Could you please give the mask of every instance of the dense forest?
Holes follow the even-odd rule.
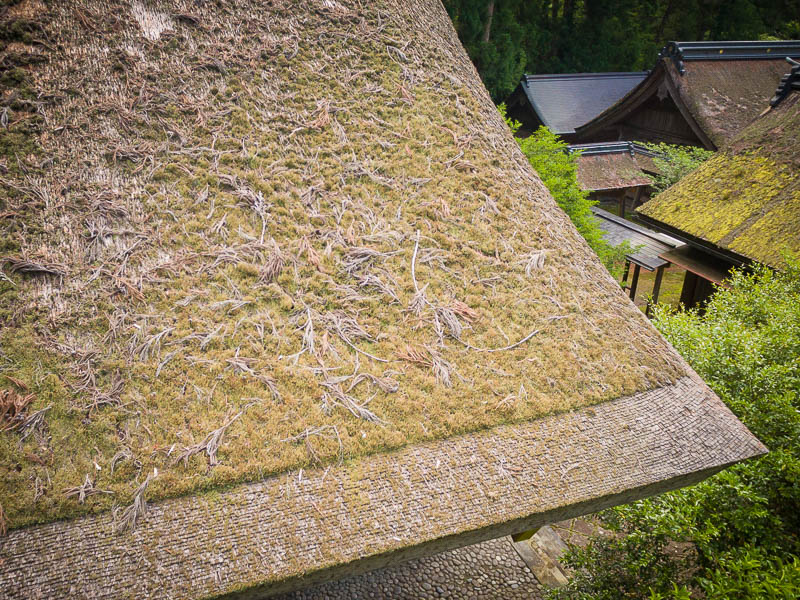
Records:
[[[501,102],[518,83],[523,73],[588,72],[644,70],[651,68],[660,49],[666,41],[786,39],[800,39],[800,0],[443,0],[461,39],[495,101]]]

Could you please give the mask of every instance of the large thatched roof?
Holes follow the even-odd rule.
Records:
[[[311,573],[326,577],[476,540],[685,484],[763,449],[626,299],[532,172],[478,79],[440,3],[430,0],[199,3],[79,0],[59,3],[26,0],[3,7],[3,104],[0,279],[2,429],[0,436],[0,503],[11,531],[0,543],[0,587],[16,596],[204,596],[268,585],[299,585]]]

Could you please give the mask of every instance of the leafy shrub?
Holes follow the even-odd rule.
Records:
[[[643,143],[646,148],[657,154],[653,162],[660,173],[649,176],[652,182],[652,186],[656,195],[665,190],[693,171],[701,164],[712,156],[713,152],[699,147],[675,145],[663,143]]]
[[[666,550],[669,539],[664,533],[650,531],[645,527],[640,527],[625,535],[594,537],[589,545],[584,548],[574,547],[562,558],[562,563],[574,571],[566,587],[552,590],[549,595],[550,600],[634,600],[643,598],[643,593],[650,589],[657,590],[668,589],[679,577],[682,564],[671,557]],[[606,522],[607,526],[616,529],[618,525]]]
[[[595,539],[587,550],[572,550],[566,561],[579,569],[565,591],[554,592],[553,598],[647,597],[648,589],[652,600],[685,597],[687,583],[710,599],[787,599],[800,597],[800,382],[800,263],[791,259],[785,272],[776,272],[759,265],[750,272],[733,272],[728,289],[720,288],[712,297],[703,315],[695,311],[683,312],[661,306],[656,309],[654,323],[728,406],[771,451],[768,455],[734,466],[697,485],[607,511],[603,517],[624,536],[619,540]],[[680,581],[681,566],[664,554],[664,539],[693,541],[697,549],[696,570],[690,582]],[[640,596],[623,595],[638,586]],[[653,568],[636,570],[642,561]]]
[[[577,178],[577,160],[580,153],[566,153],[568,144],[545,127],[541,127],[527,138],[517,138],[520,147],[530,163],[552,195],[561,209],[565,211],[582,236],[607,268],[616,276],[621,275],[621,267],[625,254],[632,249],[627,243],[614,248],[603,239],[603,233],[590,209],[597,203],[591,200],[588,193],[580,188]],[[506,117],[506,105],[500,105],[499,109],[514,135],[522,124]]]

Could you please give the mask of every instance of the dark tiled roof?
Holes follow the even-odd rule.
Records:
[[[597,207],[591,207],[599,226],[604,232],[603,238],[611,245],[615,247],[628,241],[633,251],[625,257],[629,260],[650,271],[668,263],[658,255],[684,245],[682,242],[665,234],[650,230]]]
[[[611,73],[554,74],[542,75],[526,75],[522,82],[523,89],[533,108],[543,124],[559,135],[575,132],[575,128],[589,121],[620,99],[647,76],[647,72],[618,72]]]
[[[568,151],[573,152],[580,151],[583,156],[601,154],[613,154],[617,153],[638,154],[649,156],[656,156],[656,153],[648,149],[645,145],[634,142],[626,141],[621,141],[617,142],[601,142],[581,144],[572,144],[568,146]]]
[[[678,106],[699,139],[708,148],[715,149],[723,146],[752,121],[766,108],[771,97],[786,71],[785,57],[800,58],[800,40],[767,42],[669,42],[660,53],[655,66],[649,75],[616,102],[577,127],[576,139],[592,139],[602,131],[624,122],[648,100],[666,90]]]

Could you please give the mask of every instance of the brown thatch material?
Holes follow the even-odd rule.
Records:
[[[671,73],[682,100],[696,121],[717,147],[722,147],[764,110],[787,69],[784,57],[778,56],[775,60],[725,61],[692,61],[685,64],[685,75],[676,78],[672,66]]]
[[[10,534],[0,550],[3,566],[0,583],[16,597],[82,595],[95,598],[129,596],[153,598],[202,597],[242,591],[242,597],[253,598],[387,565],[398,561],[536,527],[698,481],[724,466],[762,451],[762,447],[697,378],[687,377],[673,385],[583,410],[434,443],[421,444],[392,454],[368,457],[347,465],[288,474],[215,495],[166,501],[151,508],[146,519],[130,537],[114,535],[111,516],[104,515],[39,526]]]
[[[3,9],[4,113],[0,179],[2,369],[35,396],[25,414],[37,417],[34,436],[0,432],[0,455],[15,468],[0,470],[0,500],[12,531],[0,544],[0,588],[16,595],[79,595],[198,596],[256,588],[353,562],[354,569],[495,535],[561,514],[573,514],[684,484],[763,450],[623,295],[532,172],[471,66],[440,3],[430,0],[199,3],[83,0],[54,4],[25,0]]]
[[[577,178],[582,189],[589,191],[598,191],[620,189],[649,185],[652,181],[643,170],[647,167],[652,168],[652,159],[627,153],[617,152],[606,154],[595,154],[580,156],[577,161]]]

